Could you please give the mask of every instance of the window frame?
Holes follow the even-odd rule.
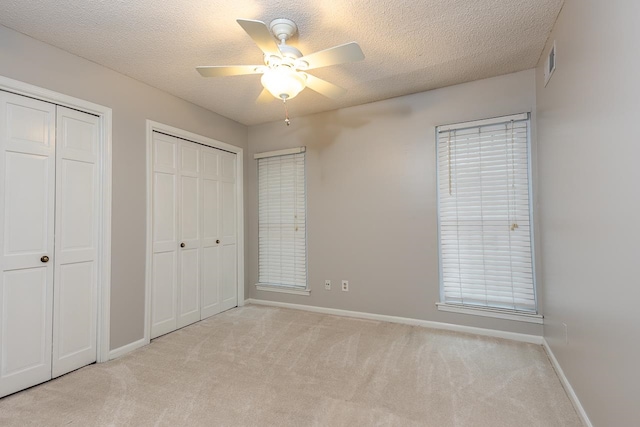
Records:
[[[439,311],[481,316],[539,324],[543,324],[543,316],[539,314],[536,270],[535,225],[533,215],[534,203],[532,157],[532,145],[531,124],[532,120],[531,113],[523,113],[496,117],[485,119],[435,126],[435,144],[437,221],[438,257],[439,279],[439,301],[435,304]],[[526,312],[515,310],[451,303],[445,302],[444,287],[443,260],[442,254],[440,200],[440,165],[438,153],[441,132],[509,123],[511,121],[527,121],[527,180],[529,198],[528,202],[532,272],[532,277],[535,312]]]
[[[254,154],[254,159],[256,160],[257,176],[258,216],[258,283],[255,284],[257,290],[264,291],[309,296],[310,292],[308,276],[308,248],[307,215],[307,170],[306,147],[303,146],[294,148],[264,152]],[[305,262],[304,268],[305,276],[305,287],[274,283],[266,283],[260,282],[260,245],[259,241],[260,235],[260,214],[259,199],[260,195],[259,164],[260,159],[273,157],[301,154],[303,155],[304,197],[304,221],[305,227],[304,240]]]

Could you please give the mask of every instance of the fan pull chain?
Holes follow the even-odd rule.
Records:
[[[286,99],[287,98],[283,97],[283,102],[285,113],[285,119],[284,121],[287,126],[290,126],[290,122],[291,123],[289,118],[288,109],[286,103]]]

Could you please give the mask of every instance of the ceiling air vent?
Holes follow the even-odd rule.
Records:
[[[555,39],[548,54],[545,66],[545,88],[556,68],[556,44]]]

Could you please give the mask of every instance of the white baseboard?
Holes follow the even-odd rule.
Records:
[[[416,319],[385,315],[329,308],[297,304],[286,303],[255,299],[247,299],[244,303],[294,309],[319,313],[333,315],[356,318],[419,326],[430,328],[444,330],[501,338],[540,345],[543,345],[543,337],[539,336],[466,326]]]
[[[139,348],[149,344],[149,341],[144,338],[120,347],[112,350],[109,353],[109,361],[114,359],[122,356]]]
[[[586,427],[593,427],[593,426],[586,413],[576,394],[564,373],[560,365],[552,351],[546,339],[543,339],[543,346],[556,373],[561,383],[579,416]]]

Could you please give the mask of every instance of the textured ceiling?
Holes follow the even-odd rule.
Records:
[[[282,119],[284,113],[279,101],[259,105],[254,102],[262,89],[258,75],[211,78],[202,78],[194,69],[200,65],[262,64],[262,53],[236,22],[236,18],[255,19],[269,23],[272,19],[282,17],[294,19],[300,31],[290,43],[306,54],[351,41],[359,42],[366,57],[364,61],[314,70],[312,74],[348,89],[348,93],[338,100],[330,100],[308,89],[287,103],[292,117],[365,103],[518,71],[535,67],[563,0],[362,0],[358,1],[316,0],[232,0],[2,0],[0,7],[0,24],[6,26],[127,75],[246,125],[251,125]]]

